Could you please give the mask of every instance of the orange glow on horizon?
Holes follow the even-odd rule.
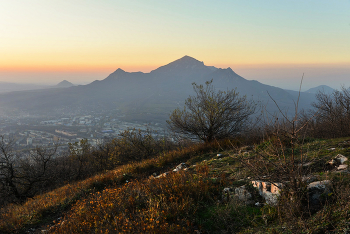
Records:
[[[0,72],[40,72],[92,72],[112,72],[119,68],[120,68],[127,72],[139,72],[139,71],[147,73],[159,67],[168,64],[167,63],[163,64],[139,65],[121,64],[104,66],[92,65],[71,65],[59,66],[55,65],[45,66],[0,66]],[[203,62],[207,66],[214,66],[218,68],[226,68],[230,67],[234,70],[236,68],[267,68],[296,67],[294,66],[303,67],[339,67],[350,66],[350,63],[261,63],[249,64],[243,63],[221,64],[222,63],[216,64],[217,63],[211,64]]]

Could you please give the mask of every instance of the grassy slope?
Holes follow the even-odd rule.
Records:
[[[95,176],[83,181],[67,185],[53,191],[33,198],[22,205],[12,205],[0,211],[0,233],[23,233],[31,229],[36,231],[50,228],[51,233],[92,233],[96,232],[109,233],[193,233],[196,229],[204,233],[230,233],[239,231],[243,233],[294,233],[303,232],[308,233],[343,232],[350,228],[350,202],[346,199],[350,196],[348,175],[336,175],[320,171],[316,173],[319,179],[332,179],[337,186],[334,191],[336,198],[334,202],[326,205],[324,209],[310,217],[305,218],[295,217],[295,220],[281,221],[277,218],[275,208],[267,206],[262,207],[248,206],[234,201],[227,203],[218,203],[221,197],[221,191],[226,186],[239,186],[247,182],[239,180],[249,176],[234,156],[239,152],[243,153],[245,148],[235,149],[224,151],[216,144],[210,145],[198,145],[161,155],[156,158],[123,166],[103,174]],[[334,139],[325,141],[313,141],[304,145],[310,158],[320,158],[325,161],[340,153],[346,156],[350,156],[350,144],[344,141],[349,139]],[[190,165],[198,164],[194,169],[179,173],[174,173],[159,179],[148,178],[153,172],[161,173],[175,167],[179,162],[186,162]],[[217,159],[215,154],[220,152],[225,156],[221,159]],[[337,148],[331,152],[328,148]]]

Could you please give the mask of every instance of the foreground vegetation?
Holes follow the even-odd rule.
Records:
[[[324,164],[318,163],[318,167],[313,169],[313,174],[320,179],[330,179],[333,183],[333,190],[330,197],[321,209],[311,214],[295,212],[289,215],[286,209],[292,209],[293,203],[284,203],[275,207],[267,205],[261,206],[247,205],[235,199],[227,201],[222,199],[222,190],[226,187],[238,187],[247,183],[250,171],[242,166],[240,156],[254,155],[258,149],[266,146],[266,141],[251,147],[235,144],[230,141],[223,141],[209,144],[197,144],[160,154],[155,157],[141,161],[119,166],[115,169],[83,180],[66,185],[47,193],[36,196],[22,204],[11,204],[1,210],[0,227],[0,233],[17,233],[34,232],[45,230],[50,233],[196,233],[230,233],[234,232],[249,233],[347,233],[350,229],[350,203],[348,199],[350,195],[350,174],[326,172]],[[311,139],[303,147],[308,150],[307,154],[314,160],[325,162],[338,154],[350,155],[350,139],[344,138],[324,140]],[[154,172],[158,175],[174,168],[181,162],[186,162],[189,169],[171,173],[159,178],[153,177]],[[223,156],[219,159],[216,154],[220,152]]]

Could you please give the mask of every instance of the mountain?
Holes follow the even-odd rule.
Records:
[[[194,94],[192,83],[203,84],[207,81],[213,80],[213,85],[218,90],[234,89],[242,95],[247,95],[248,99],[253,99],[264,105],[264,109],[270,113],[278,112],[278,109],[271,98],[272,97],[284,112],[293,113],[298,94],[288,92],[283,89],[263,84],[257,81],[247,80],[237,74],[230,68],[218,68],[207,66],[202,62],[188,56],[185,56],[177,60],[153,70],[149,73],[137,72],[127,72],[119,68],[103,80],[97,80],[87,85],[72,86],[64,89],[51,89],[16,92],[0,95],[0,107],[32,114],[65,114],[81,112],[95,112],[117,111],[127,119],[147,122],[154,121],[165,123],[173,109],[178,107],[183,108],[185,99]],[[310,108],[310,104],[314,99],[314,94],[302,93],[299,108]]]
[[[66,88],[74,86],[75,85],[70,82],[66,80],[64,80],[62,81],[56,85],[52,87],[55,88]]]
[[[308,93],[312,93],[315,94],[320,91],[323,92],[324,92],[328,94],[332,93],[334,90],[334,89],[326,85],[321,85],[313,88],[311,88],[304,92]]]

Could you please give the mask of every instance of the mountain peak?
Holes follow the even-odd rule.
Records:
[[[105,80],[115,79],[117,77],[115,76],[122,75],[123,75],[127,73],[127,71],[126,73],[123,69],[119,68],[116,70],[108,76]]]
[[[177,71],[181,71],[188,70],[186,71],[193,70],[204,69],[208,69],[208,67],[204,65],[204,63],[192,57],[186,55],[181,58],[174,61],[166,65],[160,67],[153,71],[151,72],[164,72]]]
[[[55,87],[60,88],[65,88],[70,87],[75,85],[70,82],[66,80],[64,80],[62,81],[56,85],[55,86]]]
[[[126,73],[123,69],[119,68],[113,73]]]
[[[186,55],[181,58],[176,60],[169,64],[177,63],[178,64],[198,65],[204,65],[204,63],[192,57]]]

